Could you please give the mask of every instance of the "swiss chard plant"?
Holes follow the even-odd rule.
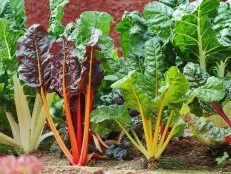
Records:
[[[180,133],[184,127],[184,123],[179,116],[178,110],[179,111],[183,101],[186,99],[185,95],[189,87],[189,83],[184,76],[176,67],[171,67],[167,72],[160,84],[159,84],[154,81],[158,79],[153,76],[153,80],[147,79],[145,75],[136,71],[132,71],[127,75],[113,84],[112,83],[112,88],[119,89],[123,95],[125,103],[121,106],[117,105],[105,106],[100,107],[93,111],[91,115],[91,121],[100,126],[104,127],[105,123],[114,121],[124,132],[133,144],[148,160],[158,160],[170,141],[172,137]],[[137,110],[140,114],[141,119],[144,132],[145,141],[144,145],[135,130],[135,125],[128,112],[129,107],[130,108]],[[160,134],[159,129],[161,122],[166,120],[166,125],[162,134]],[[168,130],[171,126],[171,130],[167,137]]]
[[[144,73],[146,69],[153,75],[155,64],[142,64],[149,58],[146,54],[145,46],[148,40],[154,38],[164,45],[164,53],[158,56],[153,54],[156,59],[166,59],[165,64],[166,67],[176,64],[186,77],[190,84],[190,89],[188,103],[191,108],[191,112],[200,117],[207,117],[213,115],[217,115],[213,125],[222,126],[217,123],[220,122],[219,115],[230,127],[230,113],[227,108],[230,106],[230,91],[229,63],[231,47],[229,43],[230,39],[229,35],[230,27],[229,23],[230,15],[230,1],[222,2],[210,0],[196,1],[191,3],[185,0],[171,1],[160,0],[159,2],[154,1],[146,5],[143,12],[143,16],[137,12],[125,13],[122,21],[118,24],[116,30],[121,34],[121,43],[125,58],[132,63],[137,71]],[[210,134],[210,139],[216,139],[216,135],[214,130],[214,135]],[[223,141],[229,132],[224,132]],[[158,50],[155,46],[152,50]],[[150,65],[150,68],[145,68]]]
[[[229,62],[231,50],[231,46],[229,43],[229,39],[225,33],[230,30],[230,25],[222,25],[229,17],[230,2],[220,3],[217,1],[203,0],[205,1],[188,4],[192,7],[188,12],[182,13],[180,17],[176,19],[175,24],[173,41],[174,45],[179,51],[183,62],[190,62],[199,63],[199,65],[191,63],[187,64],[184,69],[184,73],[189,81],[191,82],[192,96],[196,97],[190,106],[200,108],[201,113],[197,112],[196,115],[201,116],[208,116],[217,114],[221,116],[226,122],[229,127],[231,126],[230,115],[227,117],[228,112],[224,110],[230,105],[230,78],[228,74],[229,70]],[[221,126],[219,117],[218,116],[214,119],[215,125]],[[223,131],[223,141],[228,134],[229,133],[221,128],[220,131]],[[210,126],[211,129],[214,129],[214,140],[217,137],[215,133],[217,128]],[[213,141],[207,142],[208,145],[212,145]],[[205,139],[209,137],[211,140],[211,136],[206,135]],[[178,13],[183,12],[183,11],[179,9]],[[199,125],[207,125],[202,123]]]
[[[25,20],[24,1],[20,0],[14,1],[9,0],[1,1],[0,14],[0,82],[1,86],[0,99],[0,121],[3,128],[3,132],[0,137],[0,144],[3,144],[14,147],[14,150],[18,153],[29,153],[36,150],[41,141],[52,133],[49,133],[42,135],[43,128],[46,121],[42,107],[42,102],[38,95],[34,98],[26,95],[34,94],[34,90],[23,88],[18,79],[16,75],[15,76],[18,66],[16,56],[16,49],[17,39],[24,33],[25,29]],[[4,131],[7,130],[7,124],[12,131],[12,136],[4,134]],[[51,101],[52,95],[48,97],[49,104]]]
[[[59,39],[55,40],[39,25],[32,25],[22,37],[18,41],[17,54],[19,62],[19,78],[25,82],[29,86],[37,88],[43,102],[48,122],[55,137],[59,145],[66,156],[71,163],[77,165],[85,165],[95,154],[88,154],[88,147],[89,137],[91,137],[90,126],[90,114],[93,108],[93,98],[96,92],[97,87],[101,84],[104,74],[100,66],[100,60],[94,55],[100,55],[98,56],[106,61],[106,57],[103,56],[106,49],[103,42],[104,38],[109,39],[107,35],[109,34],[110,24],[112,20],[111,16],[106,13],[98,12],[84,12],[77,21],[78,22],[72,24],[74,28],[70,31],[67,29]],[[51,92],[56,92],[63,100],[65,115],[71,147],[71,153],[61,138],[56,128],[49,111],[49,107],[47,103],[46,95]],[[91,22],[87,19],[94,20]],[[75,45],[79,46],[77,49]]]
[[[47,137],[53,134],[50,132],[43,134],[42,133],[45,123],[46,119],[42,102],[38,94],[37,95],[35,100],[33,112],[31,113],[28,103],[29,103],[24,93],[23,88],[18,79],[16,75],[13,76],[14,94],[14,98],[16,109],[17,119],[16,121],[12,112],[8,111],[5,112],[7,118],[11,128],[12,132],[13,138],[5,134],[0,132],[0,143],[6,145],[11,146],[16,150],[14,152],[27,154],[36,150],[41,142]],[[51,104],[53,94],[50,94],[47,98],[49,105]]]

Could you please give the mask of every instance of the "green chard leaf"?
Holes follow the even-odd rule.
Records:
[[[209,74],[205,72],[201,71],[203,70],[201,69],[199,64],[195,64],[195,63],[190,62],[186,64],[183,70],[183,73],[188,81],[190,82],[190,87],[195,88],[199,87],[200,86],[205,85],[206,82],[209,76]]]
[[[218,9],[218,13],[216,17],[214,19],[213,24],[213,28],[216,32],[216,34],[220,43],[225,46],[231,46],[231,2],[230,0],[226,2],[221,2],[219,7]]]
[[[147,21],[148,29],[152,32],[153,32],[155,36],[161,38],[163,41],[168,42],[172,32],[173,23],[171,19],[172,19],[172,15],[174,11],[175,10],[171,7],[163,3],[154,1],[146,5],[144,9],[144,17]]]
[[[225,86],[223,80],[219,79],[220,78],[214,77],[213,76],[208,78],[206,84],[203,86],[201,86],[193,90],[193,95],[194,95],[200,100],[204,102],[209,102],[218,101],[222,100],[225,96]]]
[[[126,108],[122,105],[112,105],[108,106],[102,106],[91,112],[91,129],[95,132],[99,133],[100,135],[105,136],[109,134],[112,130],[121,130],[116,122],[120,122],[119,123],[124,126],[128,126],[131,125],[132,121],[127,108]]]
[[[154,96],[154,91],[153,86],[147,86],[149,85],[146,80],[143,74],[139,73],[135,71],[131,71],[128,75],[117,81],[118,82],[113,83],[111,87],[114,89],[119,89],[121,92],[125,101],[124,105],[128,108],[131,108],[143,113],[144,115],[149,116],[150,116],[154,109],[154,102],[153,104],[152,99]]]
[[[51,14],[49,21],[50,26],[49,29],[49,33],[57,38],[64,32],[65,28],[62,24],[61,21],[63,17],[64,14],[63,9],[66,4],[69,3],[69,0],[50,0],[50,4]]]
[[[226,143],[225,138],[226,137],[231,135],[231,129],[229,128],[219,128],[215,127],[213,122],[211,121],[205,121],[207,120],[203,117],[198,117],[192,114],[190,114],[187,119],[187,124],[192,131],[192,132],[200,141],[206,145],[211,147],[215,147],[220,145]]]
[[[24,0],[1,0],[0,3],[0,18],[3,19],[10,21],[10,25],[8,27],[9,31],[13,31],[25,30],[25,17]]]
[[[77,19],[76,23],[72,23],[65,29],[69,31],[64,32],[67,39],[73,41],[75,44],[78,51],[77,53],[77,57],[82,60],[84,57],[86,50],[86,45],[88,45],[92,35],[92,30],[101,30],[102,32],[102,36],[108,36],[110,31],[110,26],[113,21],[113,19],[108,13],[104,12],[92,11],[94,12],[86,11],[81,14],[79,19]]]
[[[8,75],[13,74],[17,69],[17,61],[15,53],[16,49],[17,40],[23,33],[23,31],[16,31],[14,32],[8,31],[8,26],[10,25],[10,21],[2,19],[0,19],[0,74],[3,74],[6,70]]]
[[[142,16],[138,11],[133,11],[135,12],[125,12],[125,13],[122,18],[122,20],[118,23],[116,27],[116,31],[120,33],[121,45],[124,55],[126,58],[131,54],[137,55],[139,57],[143,55],[144,44],[147,39],[148,36],[146,22],[144,18]]]
[[[164,102],[164,106],[167,106],[172,104],[176,104],[185,100],[186,98],[185,96],[187,91],[189,88],[189,83],[183,74],[175,67],[171,67],[168,71],[165,77],[165,79],[162,83],[160,88],[158,92],[159,92],[159,99],[160,99]],[[158,100],[158,97],[157,98]]]
[[[189,60],[193,62],[199,62],[201,68],[205,73],[207,70],[207,68],[210,68],[216,65],[215,61],[218,59],[225,60],[230,54],[231,49],[227,47],[222,46],[219,42],[214,31],[210,22],[210,18],[216,14],[219,4],[219,0],[205,0],[197,3],[197,9],[192,13],[183,16],[180,20],[176,21],[175,28],[175,34],[173,40],[175,46],[179,48],[185,59]]]
[[[144,68],[145,66],[144,74],[146,77],[148,79],[153,81],[157,76],[159,78],[155,80],[162,79],[167,69],[167,66],[165,60],[164,47],[158,39],[154,38],[149,40],[145,43],[145,53]]]
[[[160,0],[160,2],[172,8],[176,8],[178,6],[182,4],[184,4],[188,2],[188,0]]]

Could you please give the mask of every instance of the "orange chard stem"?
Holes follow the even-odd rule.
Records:
[[[89,69],[89,73],[87,89],[85,97],[85,102],[86,100],[85,107],[85,112],[84,129],[83,140],[81,152],[79,164],[80,166],[85,165],[87,161],[88,151],[89,132],[90,124],[90,115],[92,107],[91,94],[91,86],[92,68],[93,51],[93,47],[91,47],[91,52],[89,65],[90,65]]]
[[[82,138],[82,131],[83,133],[82,128],[82,116],[81,101],[81,94],[78,95],[77,112],[76,110],[77,116],[77,130],[76,128],[77,133],[76,131],[78,146],[79,144],[78,148],[79,152],[81,152]]]
[[[68,129],[69,136],[72,150],[73,154],[73,161],[76,165],[78,163],[80,155],[78,149],[78,145],[76,139],[76,138],[72,121],[70,109],[68,97],[66,89],[66,78],[65,74],[66,64],[66,57],[64,54],[64,60],[62,74],[62,80],[63,78],[62,84],[62,88],[64,103],[64,109],[66,114],[66,118]]]
[[[73,157],[70,152],[67,148],[59,134],[59,133],[56,128],[51,115],[50,116],[49,108],[47,103],[45,94],[43,89],[41,86],[40,91],[40,92],[43,103],[44,108],[46,115],[47,120],[51,129],[58,144],[63,152],[67,158],[71,163],[73,165],[74,165],[73,158]]]

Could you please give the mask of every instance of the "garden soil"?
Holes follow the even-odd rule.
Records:
[[[86,174],[136,174],[163,173],[163,174],[168,173],[231,173],[231,162],[227,162],[221,165],[217,165],[216,158],[222,156],[225,151],[231,154],[231,146],[229,145],[223,146],[216,149],[212,149],[202,144],[196,139],[192,137],[188,137],[186,138],[174,138],[170,143],[159,161],[154,163],[148,163],[143,156],[134,149],[133,154],[134,159],[121,161],[115,160],[93,160],[85,167],[79,167],[71,166],[65,158],[60,154],[59,150],[55,150],[45,151],[44,150],[38,151],[35,154],[38,158],[44,161],[45,167],[43,173],[47,174],[60,173],[75,174],[77,173]]]

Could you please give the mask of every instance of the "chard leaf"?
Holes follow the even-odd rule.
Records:
[[[76,94],[78,87],[78,83],[80,75],[81,69],[80,65],[76,56],[76,50],[75,46],[73,42],[69,41],[63,36],[61,38],[54,42],[53,42],[51,47],[49,50],[49,58],[51,75],[50,83],[48,91],[51,92],[57,92],[61,97],[63,94],[63,89],[62,85],[63,81],[63,71],[65,71],[65,86],[66,90],[69,95],[73,95]],[[64,68],[65,70],[62,69]]]
[[[226,2],[221,2],[219,7],[218,9],[218,13],[216,17],[214,19],[214,23],[213,28],[216,32],[216,34],[220,43],[225,46],[231,46],[231,2],[230,0]]]
[[[160,97],[164,104],[164,106],[168,106],[169,105],[178,103],[184,100],[185,100],[185,95],[187,91],[189,88],[189,83],[183,74],[175,67],[171,67],[168,71],[165,77],[165,79],[162,83],[160,88],[158,92],[159,92],[159,97],[157,97],[157,99]]]
[[[124,105],[128,108],[131,108],[143,113],[145,114],[143,115],[149,116],[151,115],[153,111],[154,105],[152,101],[152,97],[154,96],[153,92],[154,90],[152,86],[150,87],[145,78],[144,75],[135,71],[130,71],[129,74],[116,82],[110,86],[114,89],[119,89],[121,92],[125,101]]]
[[[61,21],[63,17],[64,14],[63,9],[66,4],[69,3],[69,0],[50,0],[50,4],[51,14],[49,21],[50,26],[49,29],[49,33],[57,38],[64,32],[65,28],[62,24]]]
[[[92,33],[92,29],[102,30],[102,35],[109,35],[110,30],[110,26],[113,21],[113,19],[108,13],[104,12],[92,11],[94,12],[88,11],[86,11],[81,14],[79,19],[74,23],[69,26],[65,32],[67,34],[66,37],[70,40],[74,42],[78,51],[78,55],[77,55],[79,59],[83,60],[86,52],[86,47],[91,39]],[[71,32],[70,30],[71,27]]]
[[[92,125],[91,128],[93,131],[98,133],[101,135],[105,136],[113,130],[120,130],[120,129],[117,123],[115,124],[112,122],[118,122],[124,126],[130,125],[132,121],[127,108],[126,108],[122,105],[111,105],[109,106],[102,106],[98,108],[91,113],[91,120],[90,120]]]
[[[101,68],[100,67],[100,60],[96,58],[93,54],[95,51],[99,50],[98,45],[97,46],[101,32],[97,32],[98,31],[100,30],[93,30],[92,36],[88,46],[86,46],[86,51],[84,60],[82,62],[82,68],[80,78],[78,84],[78,89],[83,92],[87,89],[88,79],[89,81],[90,66],[92,66],[91,83],[91,88],[94,88],[92,89],[99,87],[102,82],[103,78],[104,78],[104,74]],[[92,56],[92,61],[91,59]],[[95,32],[93,31],[97,31]],[[91,64],[93,65],[90,65]]]
[[[132,53],[140,57],[141,56],[143,55],[143,50],[145,41],[147,40],[146,36],[147,28],[145,20],[142,16],[138,11],[133,11],[135,12],[125,12],[125,13],[122,18],[122,20],[118,23],[116,27],[116,31],[120,33],[121,45],[125,57],[127,57],[130,52],[130,54]]]
[[[37,88],[47,85],[49,81],[50,75],[49,66],[49,62],[47,61],[46,60],[48,56],[48,51],[50,47],[52,40],[52,39],[44,28],[37,24],[34,24],[29,28],[23,36],[19,38],[17,48],[17,52],[16,52],[19,62],[19,78],[22,80],[29,86]]]
[[[144,74],[145,76],[152,85],[158,84],[158,80],[162,79],[167,69],[167,64],[166,66],[164,51],[163,47],[164,47],[160,42],[160,41],[155,38],[148,40],[145,44],[145,53],[144,68],[145,66]],[[154,88],[158,89],[158,86],[154,86]],[[157,84],[156,82],[157,80]]]
[[[187,0],[160,0],[160,2],[174,9],[175,8],[181,4],[183,4],[189,1]]]
[[[190,114],[187,119],[187,124],[192,131],[192,132],[200,141],[206,145],[211,147],[215,147],[221,144],[222,144],[226,143],[225,138],[226,137],[230,135],[231,135],[231,129],[229,128],[221,128],[215,127],[213,122],[211,121],[206,121],[204,117],[198,117],[194,115]]]
[[[214,60],[219,59],[225,60],[230,53],[230,48],[223,47],[219,42],[216,37],[216,33],[212,28],[210,21],[210,17],[214,16],[217,10],[219,4],[219,0],[204,0],[199,3],[197,9],[193,13],[189,14],[183,16],[181,20],[176,21],[175,30],[175,36],[173,40],[175,46],[179,48],[183,54],[184,57],[189,59],[194,62],[199,62],[201,68],[205,73],[207,66],[207,62],[210,66],[208,67],[214,66]],[[224,53],[224,50],[228,52],[226,56]],[[207,61],[210,60],[210,62]]]
[[[24,31],[25,27],[25,16],[24,1],[22,0],[1,0],[0,3],[1,4],[0,9],[0,18],[3,19],[10,21],[10,25],[8,26],[8,30],[11,31],[18,31],[23,29]]]
[[[200,100],[204,102],[209,102],[218,101],[222,100],[225,96],[225,86],[223,80],[219,79],[220,78],[214,77],[213,76],[208,78],[206,84],[197,88],[193,91],[193,94]]]
[[[190,62],[188,63],[187,63],[183,70],[183,73],[188,81],[190,82],[190,87],[195,88],[199,87],[200,86],[205,85],[206,82],[209,76],[209,74],[205,72],[201,71],[203,70],[201,69],[199,64],[195,64],[191,62]]]
[[[12,32],[8,30],[8,28],[10,25],[10,21],[2,19],[0,19],[0,75],[4,74],[6,70],[7,72],[7,74],[10,75],[14,73],[16,71],[17,67],[17,62],[15,54],[16,47],[16,43],[19,36],[23,34],[23,31],[18,31]]]
[[[171,35],[172,27],[173,24],[171,18],[172,20],[172,15],[174,11],[175,10],[171,7],[160,2],[153,1],[146,5],[144,9],[144,17],[147,21],[147,23],[149,30],[153,32],[155,36],[160,38],[164,41],[168,42],[170,35]]]

